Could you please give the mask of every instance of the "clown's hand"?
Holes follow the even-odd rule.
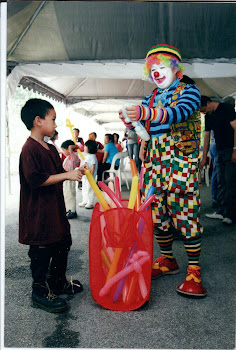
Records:
[[[128,106],[126,107],[125,108],[127,116],[130,120],[132,122],[136,121],[137,115],[137,113],[136,106],[132,105],[131,104],[129,108]]]
[[[120,110],[118,111],[119,115],[119,117],[123,122],[125,118],[122,113],[122,110]]]
[[[122,108],[122,115],[123,115],[125,119],[124,119],[126,123],[130,123],[130,121],[135,129],[136,134],[137,133],[139,137],[145,141],[149,141],[150,137],[150,136],[142,124],[138,121],[136,121],[136,107],[131,105],[132,104],[124,104]]]

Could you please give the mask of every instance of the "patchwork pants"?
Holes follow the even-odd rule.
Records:
[[[152,138],[148,145],[147,156],[144,164],[145,168],[143,181],[142,198],[144,200],[151,185],[154,185],[156,197],[152,205],[152,215],[154,226],[154,230],[163,231],[167,233],[171,225],[176,229],[181,232],[183,237],[188,238],[199,236],[203,230],[200,224],[199,219],[200,200],[198,184],[198,151],[192,154],[187,156],[181,151],[175,147],[173,138],[169,133],[156,138]]]

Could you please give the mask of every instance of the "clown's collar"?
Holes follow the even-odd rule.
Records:
[[[180,81],[179,78],[176,78],[176,79],[169,87],[164,89],[158,88],[158,93],[162,93],[167,91],[173,88],[176,88],[179,84]]]

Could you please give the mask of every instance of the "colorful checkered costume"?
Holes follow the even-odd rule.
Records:
[[[171,222],[185,236],[197,236],[202,230],[199,221],[199,212],[200,202],[198,186],[198,147],[200,138],[199,133],[200,125],[199,118],[192,119],[195,126],[195,133],[192,134],[191,149],[180,142],[181,136],[177,137],[173,137],[178,134],[175,127],[171,129],[171,122],[173,122],[173,116],[175,116],[176,125],[180,126],[186,123],[187,129],[189,126],[187,122],[188,113],[194,114],[194,109],[199,107],[200,99],[200,94],[196,86],[190,85],[186,87],[182,83],[183,91],[178,100],[175,97],[172,103],[173,94],[180,83],[178,78],[166,92],[165,101],[162,96],[161,101],[164,107],[170,106],[166,108],[167,114],[166,122],[161,124],[154,121],[150,123],[150,128],[151,140],[148,145],[147,157],[145,161],[145,165],[144,184],[142,194],[145,199],[149,187],[153,184],[156,188],[156,199],[153,205],[153,221],[160,230],[167,231]],[[152,94],[143,99],[142,106],[148,107]],[[154,107],[159,103],[161,92],[157,91],[153,106]],[[174,103],[176,107],[171,107]],[[188,112],[184,111],[184,106]]]
[[[169,88],[164,90],[158,89],[151,94],[146,96],[139,108],[139,120],[145,125],[145,121],[150,121],[150,131],[151,139],[148,144],[147,155],[144,163],[145,169],[143,180],[142,199],[144,200],[151,185],[154,185],[156,190],[156,197],[152,207],[152,212],[154,227],[154,233],[160,246],[162,254],[172,257],[172,244],[173,238],[168,237],[169,228],[173,225],[186,239],[197,237],[201,234],[202,228],[199,222],[199,216],[200,200],[198,184],[198,163],[200,136],[201,129],[200,120],[200,114],[198,110],[200,106],[200,94],[198,88],[194,85],[187,85],[176,79]],[[193,259],[190,260],[191,264],[198,263],[198,257],[200,253],[200,242],[193,249],[198,251],[193,253]],[[150,101],[153,96],[155,94],[152,108],[149,107]],[[132,128],[132,124],[126,124],[127,128]],[[167,242],[163,243],[163,236]]]
[[[149,132],[151,137],[149,143],[142,149],[147,151],[144,164],[145,168],[143,181],[142,200],[146,198],[150,186],[155,186],[155,200],[152,206],[152,214],[154,226],[154,232],[162,255],[153,262],[152,271],[152,279],[167,274],[174,274],[179,272],[179,267],[172,251],[173,235],[173,228],[182,233],[182,238],[189,262],[185,281],[176,288],[179,293],[200,297],[206,296],[206,289],[202,286],[199,262],[201,247],[201,238],[202,228],[199,222],[199,216],[200,202],[198,182],[198,160],[201,129],[199,108],[201,102],[200,93],[195,84],[187,84],[181,83],[183,66],[181,64],[181,56],[179,51],[176,47],[166,44],[159,44],[152,47],[147,54],[144,70],[145,75],[158,86],[162,85],[165,89],[156,88],[151,95],[146,96],[141,105],[135,106],[136,114],[136,120],[141,122]],[[163,83],[161,72],[163,66],[171,68],[175,81],[169,86]],[[126,127],[132,128],[132,123],[125,123]],[[160,82],[156,81],[160,75]]]

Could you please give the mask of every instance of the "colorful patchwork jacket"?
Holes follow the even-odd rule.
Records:
[[[137,120],[139,120],[145,125],[150,121],[150,133],[151,137],[157,137],[161,135],[171,133],[174,139],[176,147],[180,149],[183,153],[187,155],[192,153],[199,149],[201,129],[201,122],[199,109],[200,107],[200,93],[196,85],[187,85],[176,79],[168,89],[155,89],[152,94],[146,96],[141,105],[138,106],[137,113]],[[154,93],[155,97],[153,101],[153,108],[149,108],[150,101],[153,96]],[[132,124],[126,124],[127,128],[132,128]]]

